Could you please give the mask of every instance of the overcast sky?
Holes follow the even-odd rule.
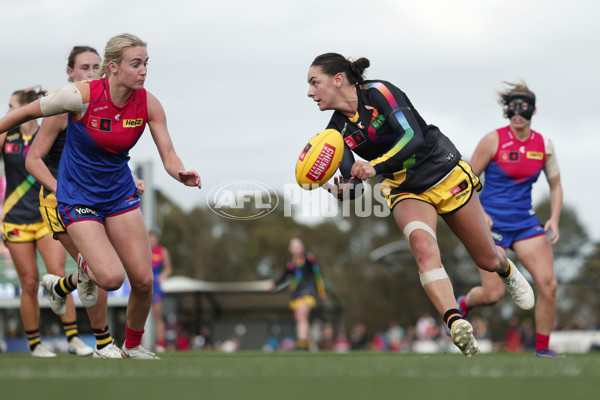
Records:
[[[0,6],[0,98],[7,99],[14,90],[40,84],[49,89],[66,84],[65,62],[72,45],[83,44],[96,47],[101,54],[109,37],[128,31],[147,41],[150,61],[146,87],[163,103],[176,150],[188,168],[199,170],[205,189],[195,190],[180,185],[164,172],[148,130],[131,153],[132,163],[155,160],[154,174],[158,187],[185,208],[205,204],[207,191],[225,181],[254,179],[282,192],[285,184],[295,183],[294,170],[297,157],[307,140],[325,127],[331,112],[321,112],[307,96],[307,70],[315,56],[325,52],[337,52],[351,58],[368,57],[371,62],[366,79],[386,79],[405,91],[426,121],[437,126],[453,140],[465,158],[469,159],[479,139],[487,132],[507,124],[496,101],[495,91],[502,88],[502,81],[525,80],[538,97],[532,128],[553,140],[559,160],[566,204],[575,208],[580,219],[594,239],[600,240],[600,216],[595,201],[600,194],[597,153],[600,148],[600,77],[600,3],[594,0],[507,0],[503,1],[449,0],[328,1],[324,0],[185,1],[121,0],[88,1],[2,0]],[[549,192],[543,175],[534,190],[534,204]]]

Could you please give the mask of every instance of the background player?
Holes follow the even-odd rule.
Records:
[[[361,181],[381,174],[382,181],[381,189],[393,213],[396,222],[411,247],[418,266],[421,283],[429,298],[450,329],[453,342],[465,355],[470,356],[479,351],[470,323],[462,318],[454,297],[452,285],[442,264],[436,234],[437,219],[439,214],[461,241],[479,268],[498,273],[509,288],[514,300],[521,308],[530,309],[534,304],[533,290],[517,269],[507,258],[503,250],[495,246],[487,225],[483,211],[475,192],[480,184],[469,165],[461,160],[461,155],[452,142],[435,126],[427,124],[404,93],[389,82],[378,80],[364,81],[363,72],[371,63],[364,57],[352,62],[336,52],[317,56],[309,69],[307,79],[309,86],[308,96],[315,101],[321,111],[334,110],[327,128],[335,129],[342,133],[346,144],[340,168],[343,177],[334,179],[334,184],[324,187],[340,199],[355,195],[356,185]],[[355,161],[353,153],[357,154],[366,161]]]
[[[300,238],[292,238],[289,243],[289,251],[291,255],[286,264],[286,268],[282,275],[271,284],[271,290],[282,284],[288,279],[292,279],[291,288],[293,291],[290,303],[290,307],[294,312],[297,339],[296,348],[299,350],[308,350],[310,344],[309,340],[310,326],[309,318],[311,309],[316,306],[316,298],[318,292],[318,297],[322,300],[326,300],[326,291],[322,275],[317,262],[313,254],[306,252],[304,244]]]
[[[488,133],[478,144],[471,160],[473,171],[477,174],[485,173],[485,184],[480,197],[496,244],[503,248],[511,248],[519,260],[532,276],[538,288],[538,297],[535,311],[536,333],[536,357],[557,357],[556,353],[548,348],[550,335],[556,315],[556,297],[557,281],[554,273],[552,245],[559,240],[559,222],[563,198],[563,193],[558,164],[552,142],[531,129],[531,120],[536,111],[534,94],[522,80],[517,83],[509,83],[507,89],[499,94],[505,117],[509,118],[509,125]],[[458,299],[461,312],[465,315],[474,307],[495,304],[504,296],[504,287],[495,275],[480,270],[482,285],[474,288]],[[534,212],[532,202],[532,187],[543,169],[550,187],[551,216],[543,227]],[[550,242],[545,234],[551,230]]]
[[[22,290],[20,305],[21,318],[33,357],[53,357],[57,355],[41,345],[39,328],[40,320],[40,312],[38,300],[39,276],[36,249],[40,252],[48,272],[64,275],[66,256],[64,249],[52,239],[40,213],[38,194],[41,186],[25,169],[25,159],[39,129],[37,120],[30,120],[0,136],[0,145],[4,162],[7,181],[6,195],[4,202],[2,229],[4,242],[9,250],[17,272]],[[78,337],[78,329],[74,304],[71,295],[66,300],[65,310],[61,318],[63,328],[68,340],[68,351],[85,357],[94,351]],[[13,113],[36,100],[43,93],[33,89],[17,91],[9,99],[9,114]]]
[[[152,310],[156,336],[156,352],[164,352],[166,347],[165,334],[165,324],[162,312],[162,302],[164,295],[160,284],[172,273],[172,267],[170,255],[168,249],[160,245],[160,237],[157,231],[151,231],[149,234],[150,244],[152,251],[152,267],[154,280],[153,287]]]
[[[201,187],[200,178],[196,171],[185,169],[174,148],[167,128],[164,110],[158,100],[144,89],[148,61],[147,44],[132,34],[121,34],[110,39],[106,47],[99,80],[65,86],[51,92],[45,97],[0,119],[0,133],[29,120],[69,112],[68,134],[58,175],[57,198],[61,217],[75,245],[89,265],[87,271],[91,280],[106,290],[120,289],[127,273],[131,287],[128,305],[125,342],[122,348],[122,357],[156,359],[156,355],[141,346],[145,323],[151,307],[152,285],[151,253],[147,229],[139,207],[139,194],[127,163],[129,159],[128,151],[136,144],[147,123],[166,171],[175,179],[188,186]]]

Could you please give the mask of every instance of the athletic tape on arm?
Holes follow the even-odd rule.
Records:
[[[555,153],[554,147],[552,143],[549,139],[545,139],[546,161],[544,166],[544,170],[547,177],[548,178],[556,177],[559,173],[559,167]]]
[[[407,224],[404,229],[403,232],[405,239],[410,243],[409,239],[411,234],[414,230],[421,229],[429,233],[437,242],[437,238],[435,233],[432,228],[423,222],[419,221],[412,221]]]
[[[78,112],[82,112],[83,108],[81,93],[77,87],[73,85],[67,85],[51,91],[44,97],[40,100],[40,104],[42,115],[46,117],[63,113],[67,111]]]
[[[424,286],[438,280],[449,279],[444,267],[440,265],[440,267],[423,273],[419,272],[419,275],[422,286]]]

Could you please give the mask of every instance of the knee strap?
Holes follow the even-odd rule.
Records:
[[[437,242],[437,238],[435,233],[432,228],[423,222],[421,221],[413,221],[408,223],[405,227],[403,231],[404,236],[406,240],[410,244],[409,240],[410,236],[414,230],[421,229],[429,233]]]

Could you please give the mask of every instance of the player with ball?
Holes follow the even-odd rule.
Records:
[[[395,219],[411,248],[418,266],[420,279],[425,291],[450,330],[453,342],[468,358],[479,351],[470,323],[461,316],[455,298],[452,285],[442,263],[436,236],[437,215],[440,215],[461,241],[479,268],[496,273],[501,277],[516,304],[525,311],[533,308],[535,300],[532,288],[501,248],[495,246],[476,192],[481,186],[479,180],[451,141],[435,126],[426,123],[404,92],[389,82],[378,80],[364,80],[364,71],[370,64],[368,59],[362,58],[352,61],[337,53],[326,53],[315,58],[308,72],[309,97],[315,101],[321,111],[334,110],[327,129],[338,131],[330,134],[332,143],[339,142],[339,133],[344,141],[343,149],[335,149],[342,155],[339,167],[341,175],[333,184],[325,183],[330,176],[317,174],[323,168],[317,165],[311,176],[321,178],[312,182],[323,187],[340,199],[351,198],[360,194],[357,185],[366,179],[379,175],[382,181],[381,188]],[[306,157],[301,154],[301,158],[323,162],[323,153],[320,157]],[[299,177],[297,168],[298,183],[309,183],[305,175]],[[355,161],[353,152],[367,161]],[[325,158],[335,160],[335,154],[325,154]]]

